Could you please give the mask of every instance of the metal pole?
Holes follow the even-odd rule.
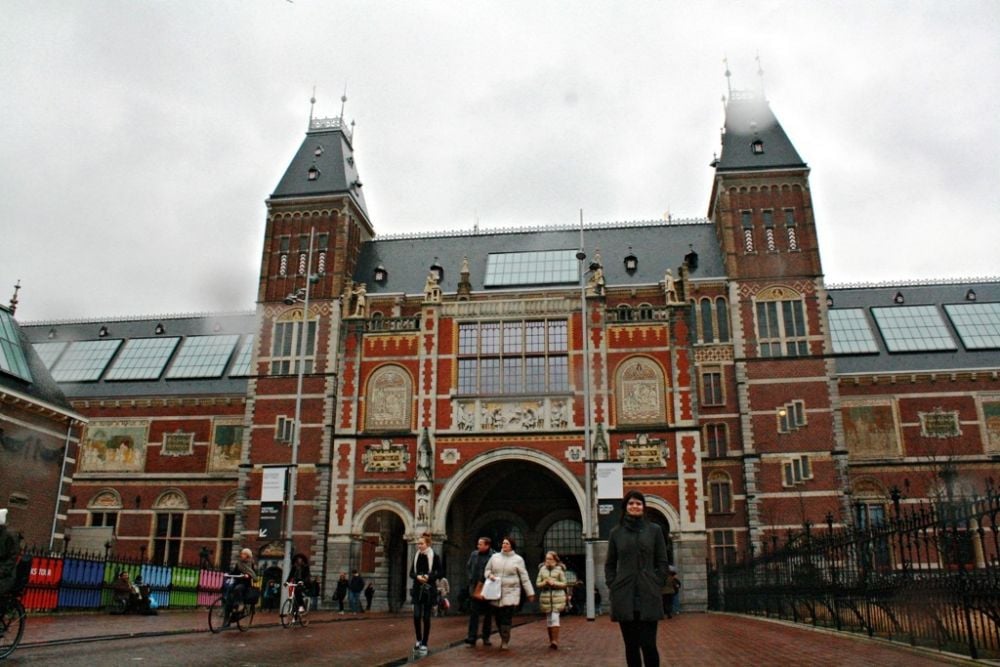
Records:
[[[293,435],[289,473],[285,527],[285,544],[282,565],[283,576],[286,580],[291,572],[291,563],[293,546],[294,504],[296,499],[298,454],[301,435],[301,413],[304,372],[309,325],[309,303],[312,274],[312,260],[315,230],[314,226],[310,232],[310,239],[307,257],[306,280],[304,291],[302,327],[299,334],[297,368],[297,382],[295,398]],[[287,598],[287,588],[281,586],[282,605]]]
[[[581,321],[583,340],[584,409],[585,489],[584,535],[585,557],[586,614],[589,622],[595,620],[595,602],[594,589],[595,566],[594,559],[592,451],[590,432],[591,422],[591,402],[589,349],[587,317],[585,253],[583,239],[583,212],[581,208],[580,213],[580,250],[577,255],[581,265],[580,277],[581,295]]]

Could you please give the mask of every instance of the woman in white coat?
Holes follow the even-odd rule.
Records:
[[[501,541],[501,551],[491,557],[484,570],[485,578],[494,580],[499,579],[501,583],[501,598],[491,602],[496,609],[496,617],[501,639],[501,650],[509,650],[510,635],[513,614],[520,602],[522,589],[526,592],[528,601],[533,603],[535,595],[530,576],[528,574],[523,558],[514,551],[516,546],[512,537],[508,536]]]

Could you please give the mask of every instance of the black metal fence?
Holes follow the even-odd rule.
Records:
[[[761,554],[751,554],[742,562],[709,572],[709,608],[731,612],[774,617],[937,649],[965,654],[975,659],[1000,659],[1000,496],[991,484],[982,498],[950,498],[901,510],[898,494],[894,494],[895,510],[892,517],[873,525],[858,504],[854,526],[836,530],[829,515],[826,528],[805,524],[800,532],[789,531],[783,545],[775,535]]]

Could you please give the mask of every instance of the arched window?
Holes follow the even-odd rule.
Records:
[[[585,553],[582,536],[582,525],[580,521],[569,519],[565,519],[553,523],[546,532],[543,541],[543,551],[553,550],[557,552],[561,558],[571,555],[577,555]]]
[[[410,376],[403,368],[393,365],[388,365],[380,368],[371,375],[368,383],[365,410],[366,430],[410,430],[412,383]]]
[[[707,343],[715,341],[715,335],[712,318],[713,312],[713,307],[711,299],[707,298],[703,298],[700,302],[701,323],[702,331],[702,340]]]
[[[718,297],[715,302],[716,308],[716,315],[718,335],[719,342],[728,342],[730,338],[728,311],[727,303],[724,297]]]
[[[638,307],[638,312],[639,320],[644,321],[648,321],[653,319],[654,315],[653,308],[651,304],[647,303],[641,303]]]
[[[633,317],[632,309],[629,305],[625,304],[620,304],[617,308],[617,313],[618,321],[623,322],[632,321]]]
[[[710,474],[708,483],[709,489],[709,512],[714,514],[721,513],[729,513],[733,511],[732,502],[732,481],[728,474],[720,471],[715,471]]]
[[[115,489],[104,489],[95,495],[87,506],[90,512],[90,526],[101,527],[111,527],[113,532],[117,532],[117,526],[119,514],[123,507],[120,495]]]
[[[189,507],[188,501],[181,491],[174,489],[162,492],[153,505],[155,512],[155,527],[152,562],[155,564],[173,566],[178,564],[181,559],[181,548],[183,543],[185,510]]]
[[[669,420],[664,395],[664,375],[660,367],[653,360],[641,357],[627,359],[619,368],[617,374],[617,404],[618,422],[622,424],[641,424],[664,423]]]

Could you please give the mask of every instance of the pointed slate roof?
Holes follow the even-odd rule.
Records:
[[[25,329],[13,318],[12,314],[7,311],[10,316],[9,321],[17,337],[16,341],[26,362],[29,377],[20,377],[11,373],[0,372],[0,392],[11,391],[31,398],[50,407],[76,416],[59,385],[54,381],[46,367],[35,351]]]
[[[754,92],[734,91],[727,104],[721,155],[713,164],[717,171],[737,171],[788,168],[807,168],[806,164],[799,155],[770,108],[766,99]],[[755,150],[754,142],[759,142],[759,150]]]
[[[271,196],[271,200],[301,197],[311,197],[335,195],[349,195],[368,219],[368,214],[361,183],[354,159],[352,143],[352,133],[345,127],[342,118],[311,119],[309,131]],[[315,177],[310,178],[310,170],[314,170]]]

